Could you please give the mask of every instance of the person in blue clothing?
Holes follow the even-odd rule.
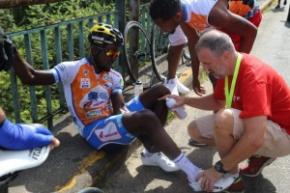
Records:
[[[9,150],[20,150],[31,149],[36,147],[40,147],[50,145],[51,148],[57,147],[60,143],[58,139],[55,137],[53,135],[49,130],[42,125],[40,124],[15,124],[8,120],[2,108],[0,106],[0,148],[3,148]]]

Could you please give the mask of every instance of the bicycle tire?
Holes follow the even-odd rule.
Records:
[[[183,49],[182,54],[182,64],[184,64],[188,66],[191,66],[191,57],[188,46],[187,44]]]
[[[162,32],[157,28],[155,24],[152,24],[151,32],[151,36],[152,56],[152,63],[153,69],[155,73],[157,78],[160,81],[164,81],[166,76],[162,75],[162,72],[167,71],[167,69],[165,70],[163,69],[164,67],[159,66],[159,63],[162,63],[166,58],[167,60],[168,44],[168,34]],[[158,39],[158,42],[155,40]],[[157,39],[156,37],[157,35]]]
[[[88,187],[86,188],[81,190],[77,193],[106,193],[104,191],[98,188],[94,187]]]
[[[142,82],[144,88],[151,87],[154,83],[154,71],[152,63],[152,48],[150,40],[146,32],[139,22],[135,21],[130,21],[125,25],[124,36],[124,48],[126,60],[126,64],[129,76],[134,83],[138,80]],[[136,37],[138,41],[134,41],[133,37]]]

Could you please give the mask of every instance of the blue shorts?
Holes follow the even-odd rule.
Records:
[[[2,124],[0,127],[0,147],[3,148],[11,150],[20,150],[31,149],[37,147],[47,146],[48,145],[52,142],[53,136],[51,132],[41,124],[15,124],[6,119]]]
[[[131,143],[135,138],[136,137],[129,133],[123,124],[122,120],[123,116],[123,114],[119,114],[117,115],[113,115],[103,119],[99,120],[96,121],[88,125],[84,128],[84,132],[83,135],[91,146],[98,150],[105,146],[105,145],[112,144],[116,144],[127,145]],[[132,99],[127,103],[126,102],[126,107],[132,112],[140,111],[144,109],[143,105],[140,101],[138,97],[135,97]]]

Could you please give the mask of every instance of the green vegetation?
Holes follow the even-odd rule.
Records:
[[[17,8],[13,9],[4,9],[0,10],[0,21],[1,25],[5,30],[7,32],[12,32],[27,29],[33,28],[39,26],[43,26],[48,25],[62,21],[76,18],[99,14],[99,13],[107,11],[114,9],[114,3],[103,3],[103,1],[87,0],[71,0],[57,3],[41,5],[37,5]]]
[[[72,0],[70,1],[66,1],[59,3],[22,7],[14,9],[4,9],[0,10],[0,19],[1,27],[3,27],[6,32],[15,32],[29,29],[41,26],[45,26],[59,22],[87,16],[96,15],[108,11],[112,11],[116,4],[106,1],[84,0]],[[14,119],[13,110],[13,106],[17,98],[11,93],[11,85],[10,74],[7,72],[0,72],[0,104],[5,110],[9,118]],[[17,83],[21,115],[21,121],[27,122],[31,122],[31,100],[28,86],[22,85],[18,79]],[[43,68],[42,63],[40,40],[39,35],[35,34],[31,37],[32,45],[32,53],[34,66],[39,69]],[[39,118],[46,114],[46,105],[44,87],[38,86],[40,87],[35,87],[36,92],[37,114]],[[48,32],[47,34],[48,44],[48,59],[50,67],[56,64],[55,47],[52,32]],[[57,97],[59,92],[57,85],[50,87],[52,91],[52,109],[54,110],[58,109],[60,105]],[[25,57],[23,39],[13,39],[13,40],[17,46],[20,53]],[[68,57],[67,50],[65,46],[67,46],[65,34],[63,35],[62,44],[64,48],[63,53],[63,59],[67,61]],[[76,50],[75,53],[79,53]]]

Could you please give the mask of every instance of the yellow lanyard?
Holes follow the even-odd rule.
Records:
[[[234,89],[235,91],[236,82],[239,70],[240,65],[242,58],[242,56],[239,52],[238,55],[235,65],[234,73],[231,84],[230,90],[229,92],[228,81],[228,76],[225,77],[225,83],[224,87],[226,100],[226,106],[224,107],[228,108],[231,108],[233,99]]]

